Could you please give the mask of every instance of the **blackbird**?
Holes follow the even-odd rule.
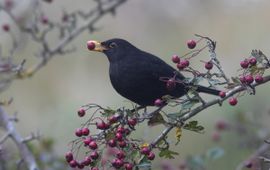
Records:
[[[184,83],[185,78],[182,74],[178,72],[172,67],[159,58],[147,52],[141,50],[137,48],[133,45],[127,41],[122,39],[111,39],[103,42],[93,41],[88,41],[87,45],[89,50],[95,51],[102,52],[106,55],[109,61],[109,73],[111,82],[114,88],[119,94],[128,99],[142,106],[153,106],[156,99],[160,98],[165,95],[169,95],[177,98],[182,96],[186,94],[190,88],[194,88],[197,92],[201,92],[210,94],[214,95],[218,95],[220,91],[206,87],[198,85],[194,85],[189,83]],[[173,89],[168,89],[166,81],[162,81],[162,78],[171,78],[174,77],[177,82],[182,81],[183,83],[177,83]]]

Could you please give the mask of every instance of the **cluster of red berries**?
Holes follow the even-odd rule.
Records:
[[[176,63],[177,68],[180,70],[182,70],[188,67],[190,63],[189,64],[189,60],[186,59],[182,59],[182,61],[179,56],[175,55],[172,56],[172,60],[175,64]]]
[[[115,114],[106,116],[106,120],[104,120],[99,117],[92,118],[91,122],[97,119],[101,120],[95,123],[95,128],[101,130],[102,135],[92,134],[91,133],[88,127],[79,128],[75,130],[75,134],[78,138],[73,143],[72,150],[81,148],[80,147],[74,147],[74,143],[76,146],[83,145],[87,151],[85,156],[82,160],[78,160],[73,154],[73,151],[67,152],[65,156],[68,163],[70,167],[82,169],[87,166],[91,166],[91,170],[98,170],[99,167],[97,166],[99,161],[102,161],[102,153],[104,149],[113,149],[115,153],[112,158],[109,164],[116,169],[120,169],[131,170],[135,168],[134,161],[128,155],[135,151],[139,153],[140,157],[145,156],[149,161],[154,160],[155,154],[151,151],[150,147],[145,146],[141,147],[137,142],[130,140],[128,136],[138,123],[137,118],[135,117],[126,115],[126,116]],[[85,117],[87,109],[86,111],[84,108],[80,108],[77,113],[79,117]],[[93,123],[90,124],[93,125]]]
[[[260,74],[255,75],[255,78],[252,74],[248,74],[245,72],[247,72],[246,70],[253,67],[257,65],[257,59],[254,57],[250,57],[252,58],[246,59],[240,62],[240,66],[244,69],[244,73],[243,75],[239,77],[239,81],[240,80],[242,84],[244,84],[248,85],[254,82],[254,79],[256,83],[261,83],[263,82],[263,78],[261,74]]]

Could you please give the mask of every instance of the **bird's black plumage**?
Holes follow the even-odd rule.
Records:
[[[140,105],[145,106],[154,105],[154,101],[158,98],[160,98],[165,95],[170,95],[174,97],[180,97],[187,93],[190,87],[189,85],[182,83],[178,83],[174,89],[170,90],[166,87],[166,82],[160,80],[161,77],[165,77],[172,78],[175,74],[176,70],[172,67],[159,58],[149,53],[143,51],[137,48],[128,42],[122,39],[112,39],[103,42],[98,45],[102,46],[102,52],[106,54],[110,63],[109,69],[110,79],[112,84],[116,91],[124,97]],[[213,89],[201,86],[197,86],[197,92],[203,92],[215,95],[219,94],[218,90]],[[180,74],[177,74],[175,78],[178,80],[182,80],[186,77]]]

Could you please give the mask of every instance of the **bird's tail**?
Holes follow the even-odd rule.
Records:
[[[198,92],[199,92],[215,95],[219,95],[220,91],[218,90],[207,87],[202,86],[198,86],[196,90]]]

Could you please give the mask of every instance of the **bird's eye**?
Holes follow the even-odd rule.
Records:
[[[114,42],[110,43],[109,46],[110,48],[114,48],[117,47],[117,44]]]

